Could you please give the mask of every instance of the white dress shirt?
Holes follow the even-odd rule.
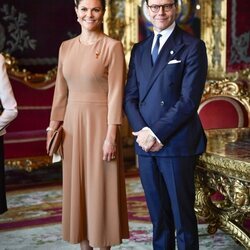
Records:
[[[163,30],[160,32],[158,32],[154,31],[154,37],[152,45],[151,52],[152,54],[152,51],[156,42],[157,38],[157,35],[160,34],[162,35],[159,40],[160,44],[159,48],[158,53],[159,54],[162,48],[169,37],[173,31],[176,25],[174,21],[173,24],[170,25],[167,29]]]
[[[0,136],[4,135],[6,132],[5,128],[17,115],[17,105],[11,86],[6,70],[5,61],[4,57],[0,54],[0,101],[2,105],[3,109],[3,111],[0,115]]]

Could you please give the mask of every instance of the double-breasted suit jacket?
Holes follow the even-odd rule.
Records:
[[[151,48],[153,40],[153,35],[149,37],[145,40],[135,45],[132,49],[124,104],[126,114],[134,132],[138,131],[145,127],[149,127],[164,145],[160,151],[151,153],[143,151],[136,142],[136,152],[140,155],[169,156],[187,156],[201,154],[205,149],[206,143],[206,139],[197,111],[203,91],[206,78],[207,68],[207,61],[206,50],[204,42],[199,39],[193,37],[176,26],[174,30],[162,48],[154,65],[151,62]]]

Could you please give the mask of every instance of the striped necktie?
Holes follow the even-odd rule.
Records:
[[[158,33],[156,42],[152,51],[152,60],[153,64],[154,64],[158,56],[159,47],[160,45],[160,41],[159,41],[161,36],[163,35],[159,34]]]

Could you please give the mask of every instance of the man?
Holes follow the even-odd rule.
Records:
[[[136,137],[135,149],[138,155],[140,176],[144,190],[149,211],[153,226],[153,244],[154,250],[170,250],[175,249],[175,234],[176,234],[178,249],[192,250],[199,249],[197,223],[194,208],[195,195],[194,178],[194,172],[197,156],[204,152],[206,145],[206,139],[197,111],[203,91],[207,70],[207,60],[205,44],[199,39],[193,37],[180,29],[175,22],[177,11],[177,1],[171,0],[147,0],[148,13],[153,25],[154,34],[143,41],[134,46],[131,55],[124,105],[127,116]]]

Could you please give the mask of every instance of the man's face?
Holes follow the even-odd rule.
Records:
[[[174,3],[176,2],[173,0],[148,0],[148,13],[151,21],[153,25],[155,31],[159,32],[169,27],[175,20],[177,13],[177,7]]]

